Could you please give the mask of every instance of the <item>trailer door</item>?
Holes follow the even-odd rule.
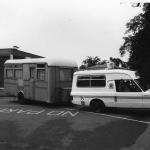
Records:
[[[30,99],[34,100],[35,98],[35,87],[36,73],[36,68],[34,67],[30,67],[30,74],[29,87]]]

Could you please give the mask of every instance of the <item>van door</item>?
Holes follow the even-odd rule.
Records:
[[[35,98],[35,84],[36,76],[36,72],[35,74],[36,68],[34,67],[30,67],[30,74],[29,87],[29,94],[30,92],[29,96],[30,94],[30,99],[34,100]]]
[[[144,92],[143,93],[143,107],[146,108],[150,108],[150,92],[148,91]]]
[[[141,90],[134,81],[129,79],[125,80],[121,79],[122,80],[115,80],[116,88],[116,107],[134,108],[142,108],[143,104],[143,95]]]

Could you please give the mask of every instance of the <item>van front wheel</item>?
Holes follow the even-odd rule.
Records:
[[[90,109],[95,112],[104,112],[105,108],[105,107],[104,103],[100,100],[99,99],[95,99],[91,101],[90,105]]]

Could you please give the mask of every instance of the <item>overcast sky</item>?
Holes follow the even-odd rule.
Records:
[[[134,16],[140,13],[142,8],[133,8],[129,3],[125,3],[121,4],[119,0],[103,0],[105,1],[97,0],[0,0],[0,48],[9,48],[16,45],[20,47],[20,50],[51,58],[51,57],[55,57],[70,58],[76,61],[80,65],[82,61],[88,56],[99,56],[102,60],[111,57],[120,57],[119,53],[119,49],[123,42],[122,38],[126,29],[125,24]]]

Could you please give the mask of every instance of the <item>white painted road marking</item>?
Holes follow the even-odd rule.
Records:
[[[6,114],[11,113],[21,114],[32,115],[36,115],[40,114],[45,113],[46,116],[60,116],[62,117],[67,116],[74,117],[78,115],[79,113],[78,111],[74,111],[60,110],[52,110],[48,112],[44,109],[42,110],[40,110],[36,111],[38,110],[26,109],[28,110],[18,108],[14,107],[16,108],[0,108],[0,113],[8,113]]]
[[[131,121],[136,122],[147,124],[150,124],[150,122],[140,120],[128,118],[127,117],[123,117],[112,115],[105,114],[92,112],[84,111],[82,112],[86,112],[92,114],[96,114],[97,115],[109,117],[119,119]],[[72,108],[70,109],[69,107],[69,110],[76,110]],[[80,111],[82,111],[81,109]]]
[[[129,118],[123,117],[112,115],[104,114],[100,113],[88,112],[89,113],[95,114],[108,117],[119,119],[131,121],[136,122],[147,124],[150,124],[150,122],[139,120]]]
[[[50,115],[55,115],[60,116],[71,115],[69,116],[74,117],[80,113],[78,112],[74,112],[76,113],[70,112],[73,111],[77,111],[77,109],[71,108],[64,108],[70,111],[62,111],[63,110],[59,111],[51,111],[45,114]],[[140,120],[128,118],[127,117],[123,117],[112,115],[104,114],[100,113],[90,112],[86,111],[86,113],[95,114],[97,115],[109,117],[119,119],[131,121],[136,122],[147,124],[150,124],[150,122]],[[3,110],[6,111],[3,113],[7,113],[6,112],[8,113],[8,111],[11,113],[11,112],[18,111],[15,113],[21,113],[26,112],[26,114],[39,114],[44,112],[45,110],[36,111],[34,110],[26,110],[18,109],[6,108],[4,109],[0,108],[0,113],[2,109]],[[3,106],[13,106],[11,107],[15,106],[19,106],[17,105],[0,105],[0,107]],[[7,110],[5,109],[10,109],[8,110]],[[81,109],[80,111],[82,111]]]

